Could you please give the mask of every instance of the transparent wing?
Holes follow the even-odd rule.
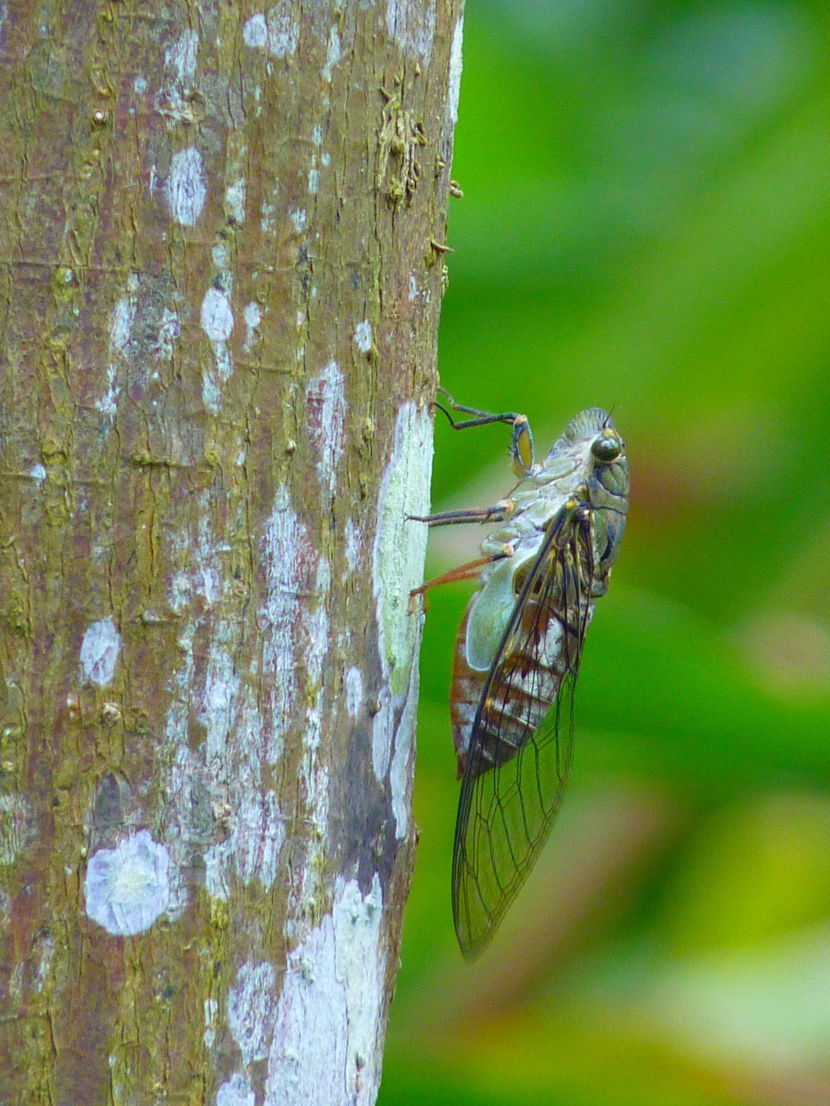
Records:
[[[474,721],[462,783],[453,855],[453,912],[457,936],[464,958],[473,959],[489,943],[500,921],[530,871],[559,808],[571,761],[574,726],[574,691],[585,632],[592,610],[590,582],[593,572],[588,511],[581,505],[577,512],[563,510],[552,521],[543,546],[527,576],[484,685]]]

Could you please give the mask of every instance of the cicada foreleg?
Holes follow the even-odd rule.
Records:
[[[529,476],[533,470],[534,464],[533,440],[527,416],[515,413],[492,414],[473,408],[457,404],[444,387],[439,387],[439,391],[446,397],[448,405],[454,411],[473,416],[472,418],[457,422],[448,409],[436,401],[435,406],[447,417],[451,427],[455,430],[460,430],[497,423],[504,423],[510,425],[512,429],[510,452],[512,466],[517,476]]]

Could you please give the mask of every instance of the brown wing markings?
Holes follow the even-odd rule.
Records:
[[[465,957],[476,956],[489,941],[497,925],[530,870],[560,804],[571,761],[573,734],[573,695],[583,639],[591,611],[590,586],[593,571],[589,508],[585,505],[558,514],[551,524],[542,548],[529,571],[483,687],[470,738],[460,798],[453,861],[453,905],[457,936]],[[547,637],[552,618],[558,621],[561,631],[560,648],[551,656]],[[546,674],[554,695],[548,711],[539,710],[552,700],[541,693]],[[530,673],[529,690],[510,684],[518,678],[525,681]],[[506,646],[518,642],[509,653]]]

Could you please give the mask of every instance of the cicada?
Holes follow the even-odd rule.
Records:
[[[510,457],[518,482],[506,497],[491,507],[434,514],[417,520],[435,526],[465,523],[499,524],[482,542],[482,557],[420,587],[412,597],[437,584],[478,576],[479,587],[468,603],[456,640],[450,701],[453,738],[461,783],[452,868],[452,899],[455,928],[462,954],[471,960],[486,947],[533,865],[559,808],[572,759],[574,727],[574,694],[585,637],[597,597],[604,595],[622,537],[628,502],[629,482],[624,443],[607,412],[593,407],[575,416],[541,463],[535,461],[528,419],[519,413],[491,414],[458,405],[447,395],[447,407],[437,404],[456,431],[497,422],[512,426]],[[471,417],[457,422],[448,408]]]

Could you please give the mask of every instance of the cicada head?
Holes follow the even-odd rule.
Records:
[[[625,523],[629,493],[629,476],[624,443],[608,415],[600,410],[581,413],[596,415],[596,424],[590,441],[586,484],[591,508],[596,580],[594,594],[601,594],[607,585],[607,579],[617,555]]]
[[[596,494],[591,495],[591,503],[597,507],[606,507],[626,513],[629,491],[629,475],[624,442],[608,417],[608,422],[593,439],[590,448],[592,471],[589,486],[593,483]]]
[[[624,443],[609,414],[598,408],[590,408],[581,412],[571,420],[564,432],[551,448],[546,463],[561,457],[570,457],[582,482],[587,486],[589,503],[595,508],[607,507],[625,513],[629,492],[628,470]]]

